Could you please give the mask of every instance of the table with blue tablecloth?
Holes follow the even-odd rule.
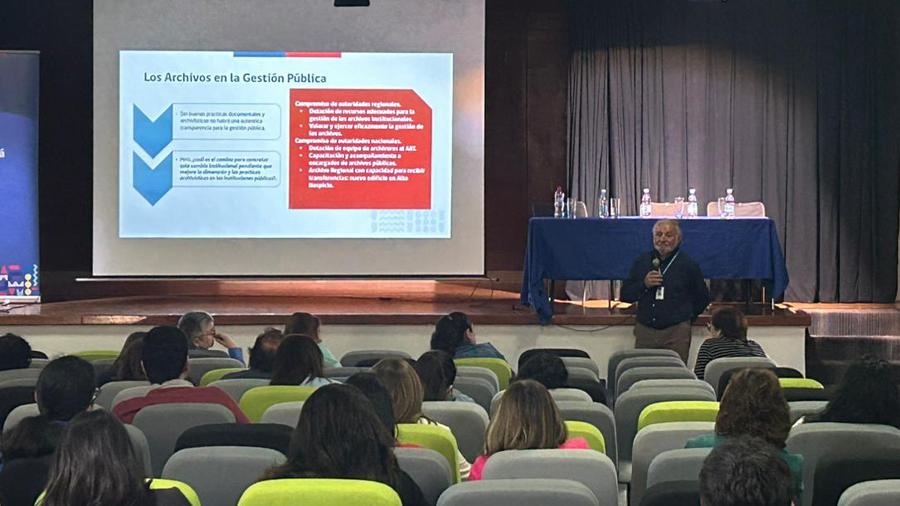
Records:
[[[658,219],[626,217],[617,219],[601,219],[531,218],[529,225],[521,294],[521,303],[533,306],[544,324],[552,318],[553,310],[545,285],[545,280],[625,280],[633,263],[637,256],[652,249],[652,228]],[[786,265],[774,222],[767,218],[740,218],[728,219],[700,217],[679,220],[683,237],[682,248],[697,262],[707,279],[759,279],[765,283],[773,298],[781,298],[789,281]]]

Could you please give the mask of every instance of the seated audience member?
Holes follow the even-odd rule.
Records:
[[[422,383],[412,365],[404,359],[394,358],[388,358],[380,361],[374,366],[372,371],[379,379],[390,394],[396,423],[401,424],[427,424],[439,426],[450,430],[447,426],[431,420],[422,414],[422,404],[424,396],[424,389]],[[460,475],[464,479],[468,476],[471,466],[462,454],[457,450],[456,459]]]
[[[900,394],[897,386],[892,380],[888,362],[872,357],[865,357],[848,367],[832,398],[822,413],[805,417],[804,422],[835,422],[888,425],[900,428]]]
[[[187,337],[189,349],[189,358],[230,357],[244,362],[242,350],[229,336],[217,332],[213,317],[208,313],[199,311],[185,313],[179,320],[177,326]],[[217,343],[227,348],[227,353],[211,349]]]
[[[414,364],[414,368],[423,384],[425,401],[454,401],[475,402],[472,398],[453,389],[457,373],[457,369],[452,357],[444,351],[432,350],[422,354]]]
[[[16,369],[24,369],[29,367],[31,363],[32,351],[28,342],[20,336],[10,333],[0,336],[0,371]]]
[[[147,379],[141,366],[141,354],[143,347],[143,338],[148,333],[141,331],[134,332],[127,337],[120,353],[109,369],[98,377],[97,382],[98,386],[114,381],[142,381]]]
[[[374,373],[366,372],[362,372],[351,375],[344,384],[356,387],[371,402],[378,417],[382,422],[390,435],[395,439],[396,437],[396,424],[393,412],[392,400],[389,392]]]
[[[784,461],[772,445],[761,439],[745,436],[731,439],[714,448],[704,461],[699,480],[701,506],[789,506],[793,503],[791,473]]]
[[[515,380],[531,379],[540,383],[548,390],[566,387],[568,380],[568,371],[562,359],[558,356],[552,353],[546,352],[538,352],[531,357],[521,366]]]
[[[297,312],[292,314],[285,326],[283,333],[284,335],[297,334],[305,335],[311,337],[317,344],[322,352],[324,365],[327,369],[342,366],[339,361],[322,341],[320,333],[321,322],[319,318],[309,313],[301,312]]]
[[[249,423],[249,420],[230,396],[217,387],[195,387],[186,379],[188,372],[188,352],[187,341],[183,332],[176,327],[160,326],[150,330],[143,340],[142,365],[151,384],[159,385],[144,396],[124,400],[115,405],[113,412],[121,421],[131,424],[138,411],[147,406],[170,403],[206,403],[221,404],[233,412],[238,423]]]
[[[293,385],[317,387],[337,382],[324,377],[323,357],[320,349],[311,337],[295,334],[286,336],[278,347],[274,359],[271,385]]]
[[[437,320],[430,344],[431,349],[443,351],[456,358],[497,358],[505,360],[504,356],[490,343],[477,343],[473,327],[467,315],[461,312],[453,312]]]
[[[282,341],[284,336],[280,330],[272,328],[267,328],[257,337],[253,346],[249,351],[249,370],[230,373],[225,375],[222,379],[271,379],[276,351]]]
[[[711,337],[703,342],[699,349],[694,371],[698,379],[704,379],[706,365],[714,359],[729,357],[766,357],[765,353],[759,344],[747,338],[747,320],[741,311],[735,308],[725,307],[716,310],[712,313],[710,322],[707,327]]]
[[[564,421],[547,389],[535,380],[518,380],[510,385],[501,398],[498,408],[487,429],[485,444],[485,454],[477,457],[472,466],[469,480],[480,480],[485,465],[490,456],[498,452],[506,450],[541,449],[589,449],[589,443],[583,438],[569,439]]]
[[[376,413],[371,402],[356,388],[348,385],[333,384],[322,387],[312,394],[305,403],[292,438],[287,462],[266,472],[263,479],[295,478],[325,478],[352,479],[376,481],[390,486],[399,494],[403,506],[421,506],[427,503],[419,487],[399,466],[393,452],[393,439]]]
[[[177,488],[150,490],[150,482],[144,479],[142,464],[132,447],[130,439],[123,425],[110,414],[102,410],[82,414],[73,419],[65,431],[53,461],[46,491],[40,506],[103,505],[155,506],[189,506],[188,501]]]
[[[31,506],[46,484],[52,454],[55,452],[64,429],[72,418],[90,408],[96,392],[94,370],[90,363],[76,356],[66,356],[52,361],[42,369],[35,390],[35,397],[40,415],[23,419],[18,425],[4,433],[0,445],[2,464],[0,468],[0,504],[11,506],[22,504]]]
[[[798,497],[803,491],[802,477],[803,459],[801,455],[792,454],[785,451],[786,441],[791,428],[789,407],[777,377],[774,373],[766,369],[744,369],[735,374],[725,391],[722,398],[716,420],[714,434],[698,436],[688,441],[686,448],[715,447],[732,438],[740,436],[749,436],[761,439],[772,446],[788,466],[794,478],[795,493]]]

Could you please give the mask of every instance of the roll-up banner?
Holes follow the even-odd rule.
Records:
[[[38,121],[39,99],[39,54],[35,51],[0,51],[0,303],[7,304],[17,302],[40,302],[38,190]]]

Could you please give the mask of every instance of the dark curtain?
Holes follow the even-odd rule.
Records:
[[[650,187],[655,201],[670,201],[696,186],[704,215],[706,203],[724,195],[725,187],[733,187],[738,201],[762,201],[779,229],[791,279],[785,299],[803,301],[893,301],[897,290],[900,138],[900,5],[897,0],[736,0],[709,2],[681,0],[571,0],[572,61],[569,84],[569,183],[574,196],[594,205],[601,187],[622,198],[623,213],[636,214],[641,187]]]

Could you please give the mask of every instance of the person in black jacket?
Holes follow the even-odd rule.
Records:
[[[666,348],[675,350],[687,364],[691,338],[691,322],[704,311],[709,302],[709,294],[700,268],[681,248],[681,230],[676,220],[660,220],[653,226],[653,251],[640,255],[635,261],[621,290],[621,299],[626,302],[638,302],[637,319],[634,330],[636,348]]]

